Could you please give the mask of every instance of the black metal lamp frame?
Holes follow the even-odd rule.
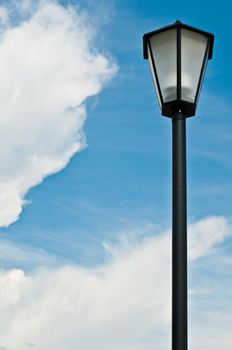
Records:
[[[176,23],[151,32],[147,33],[143,36],[143,50],[144,58],[148,60],[148,49],[150,54],[153,68],[157,85],[157,88],[161,104],[161,111],[163,116],[171,117],[172,119],[174,113],[180,111],[187,117],[194,116],[195,114],[203,79],[208,60],[212,58],[213,51],[214,35],[212,34],[184,24],[177,20]],[[161,89],[158,76],[154,58],[153,55],[150,40],[150,38],[157,34],[164,32],[171,29],[176,29],[177,41],[176,39],[177,49],[177,90],[177,99],[169,102],[164,103]],[[181,28],[196,32],[203,35],[208,38],[207,46],[205,52],[199,79],[196,93],[194,102],[192,103],[181,99]]]

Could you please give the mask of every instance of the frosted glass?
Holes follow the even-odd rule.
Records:
[[[194,103],[196,95],[199,80],[204,57],[207,45],[208,38],[202,34],[185,29],[182,28],[181,31],[181,86],[182,84],[181,96],[182,100]]]
[[[176,41],[176,29],[171,29],[157,34],[150,38],[150,41],[155,64],[159,81],[162,95],[164,102],[172,101],[177,99],[177,91],[176,87],[177,83],[177,76]]]
[[[160,106],[162,106],[159,93],[157,85],[157,83],[154,70],[151,57],[150,48],[148,48],[148,59],[150,70],[152,75],[153,81],[156,91],[160,108],[163,108]]]

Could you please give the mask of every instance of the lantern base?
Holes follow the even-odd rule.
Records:
[[[192,103],[185,101],[179,100],[181,101],[171,101],[163,104],[161,113],[163,114],[161,115],[171,118],[175,118],[173,117],[177,112],[181,112],[184,116],[185,118],[195,116],[196,109],[196,105]]]

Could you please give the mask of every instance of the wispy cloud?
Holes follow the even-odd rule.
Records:
[[[117,247],[110,247],[111,259],[105,264],[97,268],[91,269],[82,268],[78,266],[67,266],[56,268],[44,269],[28,275],[22,270],[17,269],[2,271],[0,275],[0,307],[1,311],[0,332],[0,345],[13,350],[22,350],[27,348],[29,343],[44,350],[73,350],[79,348],[83,350],[101,349],[106,350],[152,349],[156,347],[162,350],[168,349],[170,345],[171,287],[171,250],[170,231],[148,238],[141,238],[131,243],[131,232],[127,241],[126,237]],[[216,315],[220,310],[214,303],[198,306],[205,297],[209,300],[218,298],[218,290],[209,287],[216,272],[214,268],[207,277],[203,286],[198,280],[193,287],[194,293],[190,293],[191,307],[196,312],[195,323],[191,322],[191,344],[202,350],[211,346],[212,350],[227,349],[232,340],[228,325],[224,322],[221,330],[221,321],[213,324],[211,318],[215,308]],[[217,256],[217,246],[231,234],[231,226],[225,217],[208,217],[190,226],[189,235],[189,258],[193,263],[200,259],[207,260],[212,252]],[[226,338],[220,337],[220,342],[213,342],[207,334],[212,334],[217,325],[217,334],[222,334]],[[224,320],[229,319],[232,305],[229,299],[228,304],[223,316]],[[193,300],[198,292],[197,303]],[[231,285],[229,279],[227,283]]]
[[[205,256],[213,252],[214,246],[222,242],[228,237],[232,234],[230,225],[225,224],[225,219],[222,215],[221,217],[209,217],[205,218],[190,226],[189,231],[190,236],[188,248],[189,250],[189,256],[190,260],[196,259],[202,256]]]
[[[116,67],[108,58],[99,53],[93,41],[95,33],[87,15],[71,7],[63,7],[56,1],[11,1],[7,7],[1,6],[0,11],[0,17],[2,25],[0,45],[0,102],[1,106],[0,127],[0,160],[1,164],[0,185],[0,226],[6,226],[18,219],[28,190],[42,181],[45,177],[58,171],[65,167],[74,153],[79,151],[85,147],[85,137],[82,129],[86,118],[85,100],[89,97],[98,94],[102,89],[104,85],[115,73]]]
[[[1,268],[5,268],[11,266],[33,270],[39,266],[56,266],[60,265],[66,261],[60,257],[58,258],[50,253],[42,249],[39,249],[35,247],[31,248],[26,245],[22,245],[16,244],[8,240],[4,239],[0,239],[0,264]]]

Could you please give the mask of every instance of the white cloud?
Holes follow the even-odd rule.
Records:
[[[0,272],[0,308],[1,312],[0,327],[0,346],[15,350],[22,350],[35,347],[44,350],[94,350],[150,350],[156,348],[162,350],[170,348],[170,304],[171,287],[170,282],[171,256],[170,231],[151,238],[146,238],[130,246],[129,242],[122,247],[111,249],[113,253],[112,260],[103,266],[93,269],[88,269],[75,266],[65,266],[61,268],[41,270],[29,275],[25,274],[22,270],[12,270]],[[197,323],[190,328],[191,337],[190,342],[196,348],[202,350],[209,347],[213,350],[229,350],[232,339],[229,331],[230,325],[226,326],[226,322],[222,322],[223,326],[221,331],[221,320],[214,324],[215,328],[210,328],[215,305],[211,303],[205,309],[202,305],[197,310]],[[216,255],[216,245],[221,243],[231,231],[230,223],[223,217],[210,217],[190,226],[190,237],[192,253],[192,260],[207,256],[214,246]],[[198,242],[204,236],[209,237],[210,232],[214,238],[209,245],[204,244],[205,248],[199,251]],[[228,305],[223,315],[224,320],[229,320],[232,309],[231,299],[227,298]],[[220,337],[220,342],[213,342],[207,335],[213,335],[217,325],[217,334],[223,334],[225,338]],[[207,290],[207,300],[216,298],[214,291]],[[203,298],[205,294],[201,293],[198,299]],[[205,280],[209,280],[214,277],[207,276]],[[220,313],[216,307],[215,314]]]
[[[57,257],[47,253],[45,250],[37,248],[32,249],[26,245],[19,245],[7,240],[0,239],[0,266],[3,267],[15,266],[25,268],[30,268],[30,271],[38,266],[56,266],[64,263],[65,259],[64,258],[63,262],[61,257],[57,258]]]
[[[216,243],[217,244],[224,241],[227,237],[231,235],[231,228],[229,225],[225,225],[225,219],[222,215],[217,217],[207,217],[190,226],[190,234],[189,247],[188,245],[189,251],[189,259],[195,259],[202,256],[212,253]]]
[[[8,12],[6,8],[4,6],[0,6],[0,22],[2,27],[3,25],[3,27],[8,24],[9,18]]]
[[[116,70],[116,66],[96,50],[93,44],[94,30],[88,23],[87,16],[70,7],[66,8],[60,5],[55,1],[16,1],[16,9],[20,15],[25,14],[24,19],[15,26],[11,23],[6,27],[2,26],[0,37],[0,103],[1,107],[0,118],[0,226],[6,226],[17,220],[25,202],[25,195],[29,189],[42,181],[45,177],[58,171],[65,167],[74,153],[80,151],[85,145],[85,139],[82,128],[86,118],[85,100],[89,97],[98,94],[106,82],[112,77]],[[12,10],[9,5],[8,9],[1,6],[0,17],[5,19],[12,15]]]

